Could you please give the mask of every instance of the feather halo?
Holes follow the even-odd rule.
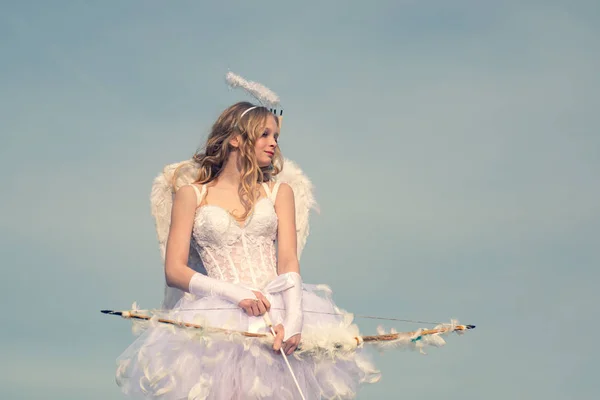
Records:
[[[264,106],[270,108],[276,108],[279,104],[280,101],[278,95],[268,88],[257,82],[249,81],[238,75],[232,72],[228,72],[225,79],[231,88],[235,88],[240,87],[259,101]]]

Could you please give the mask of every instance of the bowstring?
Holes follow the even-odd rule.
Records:
[[[437,325],[444,324],[441,322],[416,320],[395,318],[393,317],[384,317],[349,313],[345,314],[343,313],[303,310],[304,313],[308,313],[338,316],[344,316],[350,314],[357,318],[379,320],[383,320],[400,322]],[[223,307],[218,307],[216,308],[189,308],[176,310],[168,309],[137,309],[131,311],[156,313],[165,312],[167,313],[172,312],[201,311],[237,310],[241,308]],[[285,308],[279,308],[271,307],[271,310],[285,311]]]

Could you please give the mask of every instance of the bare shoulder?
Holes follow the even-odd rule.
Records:
[[[275,201],[278,203],[282,202],[283,203],[289,203],[293,204],[294,200],[294,195],[293,190],[289,184],[285,183],[280,183]]]
[[[195,197],[195,190],[192,184],[188,184],[181,187],[176,191],[175,196],[179,196],[184,198],[189,197]]]
[[[278,193],[285,193],[294,195],[293,194],[293,190],[291,186],[287,183],[283,182],[282,181],[279,185]]]
[[[174,202],[185,206],[190,205],[195,206],[197,202],[199,194],[203,185],[193,184],[189,184],[183,186],[176,191],[175,195]]]

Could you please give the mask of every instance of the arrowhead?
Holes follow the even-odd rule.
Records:
[[[112,315],[122,315],[122,312],[118,311],[108,310],[101,310],[102,313]]]

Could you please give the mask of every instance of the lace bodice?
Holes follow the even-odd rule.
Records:
[[[263,184],[268,197],[260,198],[256,203],[253,211],[244,222],[239,222],[226,210],[218,206],[208,204],[197,207],[192,234],[192,246],[199,254],[209,277],[234,283],[240,283],[252,288],[261,289],[269,282],[277,277],[275,244],[278,222],[274,207],[274,203],[279,184],[275,183],[272,193],[267,184]],[[199,205],[206,194],[206,185],[200,190],[197,186],[192,185],[196,192]]]

